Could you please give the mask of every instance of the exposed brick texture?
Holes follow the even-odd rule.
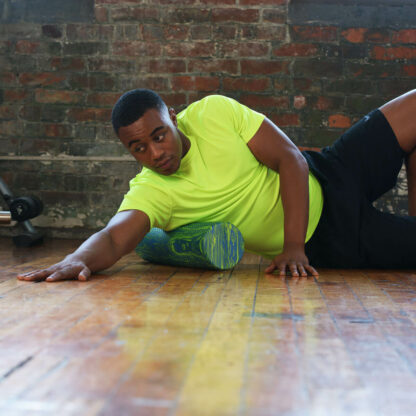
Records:
[[[379,14],[380,7],[368,0],[365,8],[355,2],[347,7],[344,1],[310,0],[157,0],[95,0],[94,13],[86,12],[78,20],[73,9],[67,19],[62,14],[43,22],[38,12],[23,22],[17,17],[0,24],[0,172],[15,193],[38,194],[45,202],[45,215],[34,221],[56,235],[77,236],[82,228],[93,230],[102,227],[116,210],[138,167],[114,137],[110,121],[111,108],[121,93],[132,88],[142,87],[156,89],[169,105],[179,111],[194,100],[215,93],[228,95],[265,114],[278,125],[301,147],[320,148],[331,143],[365,113],[415,86],[416,70],[416,20],[408,17],[416,8],[411,2],[384,1],[388,19]],[[384,198],[384,208],[402,213],[406,212],[405,182],[400,180],[398,189]]]

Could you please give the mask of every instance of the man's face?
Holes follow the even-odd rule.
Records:
[[[140,164],[162,175],[170,175],[174,173],[178,170],[183,154],[183,146],[180,134],[177,128],[176,115],[173,109],[166,111],[160,111],[156,109],[148,109],[142,117],[130,125],[120,128],[118,134],[119,139]]]

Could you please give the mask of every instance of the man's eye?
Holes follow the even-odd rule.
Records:
[[[160,135],[159,135],[155,137],[155,141],[162,141],[165,135],[166,134],[162,134]]]
[[[141,153],[145,150],[144,146],[140,146],[140,147],[135,148],[135,152],[139,152]]]

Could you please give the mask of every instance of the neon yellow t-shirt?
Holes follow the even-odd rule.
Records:
[[[125,196],[119,211],[134,209],[141,210],[149,216],[151,227],[158,227],[168,231],[193,222],[229,222],[238,227],[243,236],[246,250],[271,258],[282,252],[284,238],[283,219],[283,209],[280,192],[279,173],[258,162],[246,144],[255,134],[265,117],[232,99],[218,95],[212,95],[191,104],[177,116],[178,127],[191,142],[190,149],[182,159],[179,170],[170,176],[160,175],[146,168],[130,181],[130,190]],[[306,241],[311,237],[318,223],[322,211],[323,201],[322,191],[319,183],[310,172],[309,177],[310,206],[308,227]]]

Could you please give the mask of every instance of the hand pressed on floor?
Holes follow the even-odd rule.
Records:
[[[282,253],[276,256],[273,260],[271,264],[265,269],[265,273],[269,274],[274,272],[276,269],[281,277],[286,275],[286,271],[288,268],[292,277],[307,277],[308,273],[313,276],[319,276],[319,274],[314,267],[311,266],[307,257],[302,250],[287,250]]]

